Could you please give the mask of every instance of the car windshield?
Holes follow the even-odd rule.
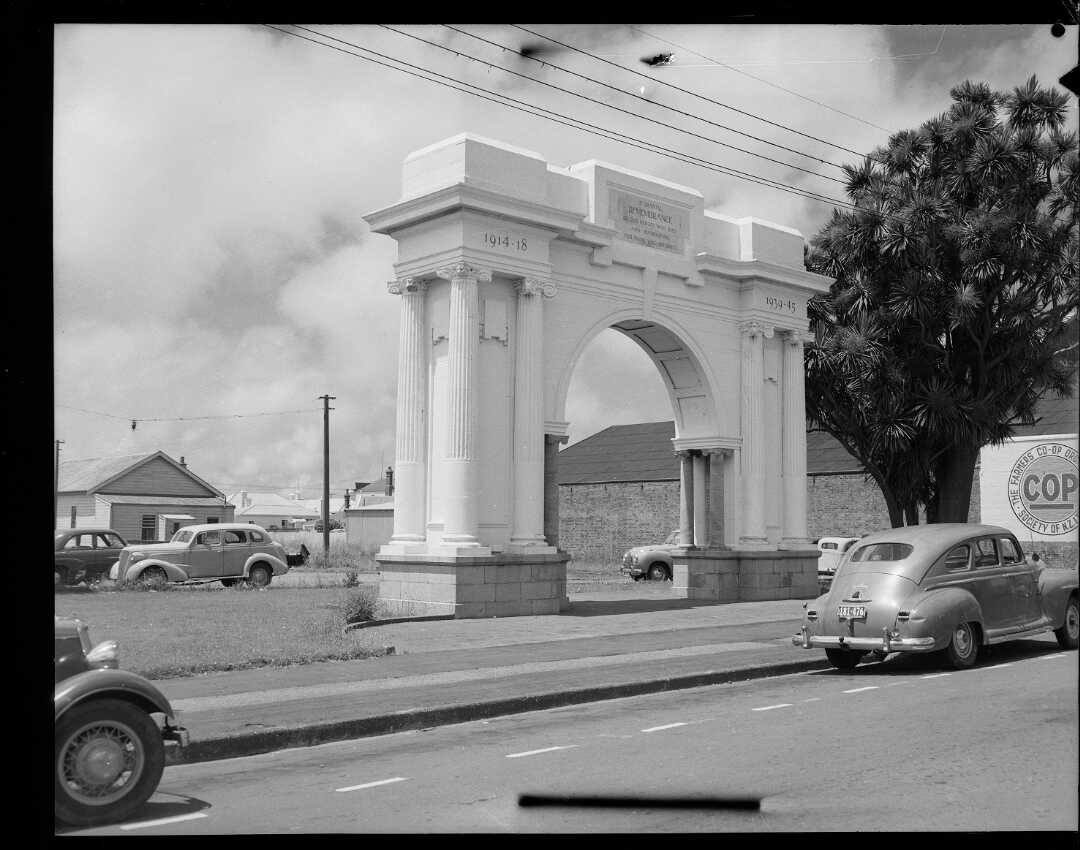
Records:
[[[185,529],[181,529],[174,534],[170,542],[181,543],[185,543],[190,541],[193,533],[190,531]]]

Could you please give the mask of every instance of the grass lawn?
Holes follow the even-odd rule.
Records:
[[[119,641],[120,667],[153,679],[189,676],[209,671],[359,658],[382,654],[383,648],[373,644],[368,630],[360,629],[344,634],[346,604],[354,591],[343,588],[269,588],[258,591],[226,590],[215,584],[200,587],[174,588],[160,592],[113,592],[59,593],[54,596],[54,614],[77,616],[89,625],[92,642],[113,639]]]

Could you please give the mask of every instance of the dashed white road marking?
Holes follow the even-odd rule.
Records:
[[[819,701],[822,699],[819,697],[813,697],[800,701],[806,703],[808,702]]]
[[[923,679],[929,679],[943,677],[952,675],[949,673],[939,673],[935,674],[929,674],[920,677]]]
[[[846,694],[857,693],[870,690],[878,689],[879,686],[865,686],[863,687],[845,690],[842,692]]]
[[[895,682],[885,685],[885,687],[892,687],[904,685],[909,684],[909,681],[902,681],[898,682]]]
[[[997,669],[1012,666],[1012,662],[1003,663],[986,667],[981,669],[988,670]]]
[[[204,818],[208,816],[204,813],[197,813],[187,814],[123,825],[119,828],[122,830],[132,830],[165,825],[190,820]]]
[[[783,703],[781,704],[776,704],[763,707],[753,708],[752,711],[764,711],[793,706],[789,703]]]
[[[689,725],[685,722],[677,722],[653,727],[640,730],[643,733],[648,733],[684,726]]]
[[[344,787],[335,789],[336,792],[347,792],[375,787],[399,782],[408,780],[404,777],[395,777],[392,778],[365,783],[357,785]]]
[[[578,745],[566,745],[562,746],[556,746],[513,754],[506,755],[506,758],[518,758],[560,750],[568,749],[576,747]]]

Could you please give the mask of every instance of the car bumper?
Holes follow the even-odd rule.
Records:
[[[644,575],[646,571],[643,567],[635,565],[623,565],[620,570],[621,573],[634,577],[638,577]]]
[[[804,626],[799,632],[792,636],[792,644],[808,649],[845,649],[868,652],[875,651],[888,653],[895,652],[929,652],[935,649],[934,637],[903,637],[883,631],[882,637],[861,637],[818,635],[810,634],[808,628]]]

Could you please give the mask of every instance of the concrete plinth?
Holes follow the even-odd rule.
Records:
[[[543,554],[518,554],[500,553],[470,557],[442,557],[430,554],[391,555],[381,551],[376,560],[380,567],[379,599],[393,616],[452,615],[457,618],[501,617],[559,613],[568,603],[566,592],[566,566],[569,556],[562,552]]]
[[[817,553],[812,551],[757,551],[699,548],[679,548],[673,554],[673,595],[679,598],[699,599],[726,602],[816,598],[819,594],[817,576]]]

